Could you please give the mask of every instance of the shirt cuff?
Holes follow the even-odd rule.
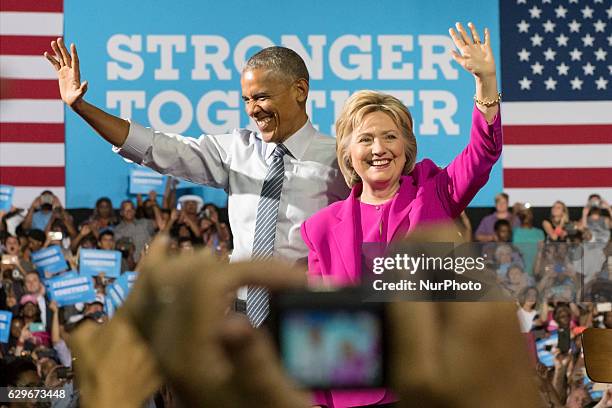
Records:
[[[113,151],[123,157],[136,163],[141,164],[144,159],[147,152],[152,145],[152,140],[153,136],[150,128],[146,128],[133,121],[129,120],[127,121],[130,123],[128,135],[124,143],[121,147],[113,147]]]
[[[482,113],[474,103],[473,111],[472,124],[473,130],[477,130],[477,134],[485,135],[487,136],[486,140],[490,140],[494,145],[496,149],[500,149],[503,144],[502,126],[501,117],[501,109],[498,109],[497,115],[495,115],[491,124],[488,123],[483,112]]]

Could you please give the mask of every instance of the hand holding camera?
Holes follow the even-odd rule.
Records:
[[[190,406],[257,407],[309,407],[308,400],[305,394],[298,392],[282,371],[277,357],[264,332],[252,329],[244,316],[227,317],[225,312],[237,288],[247,284],[264,285],[271,288],[292,287],[305,284],[305,274],[296,268],[290,269],[278,263],[236,263],[229,265],[222,264],[211,254],[204,250],[174,258],[168,256],[168,237],[158,237],[151,245],[150,251],[142,262],[141,272],[128,299],[118,313],[127,315],[154,352],[165,375]],[[192,341],[177,343],[179,339],[167,333],[180,333]],[[265,372],[266,375],[252,376],[257,372]],[[204,271],[217,271],[220,273],[201,273]]]

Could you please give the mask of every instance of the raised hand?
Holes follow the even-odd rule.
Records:
[[[58,76],[59,86],[61,98],[68,106],[72,106],[83,97],[87,90],[87,80],[81,83],[80,74],[79,61],[77,51],[75,45],[71,43],[71,55],[67,49],[62,38],[58,38],[57,41],[52,41],[51,46],[56,55],[54,57],[47,52],[44,53],[45,58],[51,63],[57,72]]]
[[[455,61],[461,65],[466,70],[475,76],[481,78],[494,77],[496,73],[496,68],[490,41],[490,32],[486,27],[484,31],[484,42],[482,42],[479,34],[475,27],[472,23],[467,23],[471,33],[471,38],[461,23],[456,23],[456,32],[452,27],[448,30],[459,52],[453,50],[452,55]]]
[[[93,232],[92,231],[91,227],[87,224],[83,224],[81,228],[80,233],[81,236],[86,236]]]

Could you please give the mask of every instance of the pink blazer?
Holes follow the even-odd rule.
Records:
[[[428,159],[418,162],[411,173],[401,177],[399,191],[390,208],[386,242],[403,237],[419,225],[455,219],[465,209],[476,194],[487,182],[491,169],[501,155],[503,142],[500,113],[489,126],[480,110],[474,107],[469,145],[445,168],[441,169]],[[316,213],[301,225],[301,236],[309,248],[308,265],[308,274],[313,277],[322,277],[324,282],[336,286],[359,285],[361,277],[361,242],[357,242],[357,232],[361,227],[354,222],[359,211],[359,200],[363,185],[357,184],[347,199],[332,204]],[[322,400],[322,395],[317,395],[317,403],[329,406],[331,397],[334,407],[347,407],[388,402],[383,389],[356,393],[333,391]]]

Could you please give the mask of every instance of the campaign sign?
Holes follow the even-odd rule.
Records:
[[[138,272],[131,271],[127,271],[122,275],[127,277],[128,291],[131,290],[132,287],[138,277]]]
[[[163,194],[167,177],[144,167],[130,168],[129,177],[129,194],[148,194],[152,190],[160,194]]]
[[[550,367],[554,366],[554,359],[553,348],[557,347],[558,341],[558,337],[557,332],[553,332],[548,338],[541,339],[536,341],[536,345],[537,355],[540,362],[545,366]]]
[[[111,285],[107,286],[106,296],[112,300],[113,306],[115,309],[121,306],[125,300],[127,296],[127,292],[123,289],[121,285],[116,282]]]
[[[418,141],[418,160],[430,157],[438,166],[446,166],[464,149],[470,137],[474,89],[473,76],[454,61],[450,51],[455,48],[447,29],[457,21],[473,22],[482,34],[482,27],[489,27],[496,60],[503,71],[517,71],[518,56],[512,55],[510,68],[503,66],[499,57],[500,41],[500,2],[468,0],[455,7],[445,0],[385,2],[385,7],[371,7],[370,2],[343,0],[323,2],[307,1],[300,19],[285,18],[294,13],[294,1],[263,0],[244,17],[244,1],[183,1],[169,13],[167,1],[129,2],[121,0],[64,1],[64,30],[78,49],[82,77],[92,83],[87,95],[89,101],[112,114],[166,133],[198,137],[203,134],[224,135],[236,128],[256,128],[243,104],[240,78],[245,61],[264,47],[279,45],[295,50],[304,60],[309,70],[310,86],[306,109],[314,127],[326,135],[333,136],[334,125],[348,97],[359,89],[375,89],[396,96],[410,108]],[[124,200],[130,166],[99,137],[82,137],[94,132],[80,116],[66,110],[66,190],[68,207],[90,207],[99,196],[109,196],[113,202]],[[502,187],[502,161],[494,166],[486,186],[480,190],[472,205],[489,207]],[[543,89],[543,81],[528,75],[533,81],[532,88]],[[80,158],[91,156],[104,165],[92,165]],[[517,80],[505,86],[522,93]],[[521,13],[527,14],[527,6],[518,4]],[[91,26],[92,18],[97,22],[95,31]],[[204,177],[195,177],[193,181],[204,181]],[[169,161],[167,170],[176,169]],[[164,26],[150,23],[162,20]],[[205,201],[211,201],[205,188]],[[215,185],[226,189],[225,182]]]
[[[35,252],[32,255],[32,261],[39,272],[42,275],[49,273],[53,274],[67,270],[67,265],[61,247],[57,245],[53,245]]]
[[[105,296],[104,305],[104,310],[109,319],[113,317],[116,308],[115,307],[112,300],[108,294]]]
[[[93,281],[89,276],[75,276],[71,274],[50,279],[47,283],[51,299],[56,301],[59,306],[72,305],[78,303],[87,303],[95,300],[96,296]]]
[[[121,268],[121,252],[116,251],[89,249],[80,249],[79,268],[80,275],[91,276],[95,276],[101,273],[104,273],[106,277],[114,278],[119,277]]]
[[[72,270],[71,271],[67,271],[54,276],[50,278],[45,280],[45,285],[49,286],[52,282],[62,279],[74,278],[79,276],[78,271]]]
[[[0,343],[8,343],[10,333],[10,329],[12,318],[12,313],[8,311],[0,311]]]
[[[116,279],[113,284],[107,287],[107,296],[111,298],[113,302],[113,307],[118,308],[124,302],[128,295],[137,277],[137,272],[126,272]]]
[[[7,211],[7,212],[11,209],[13,197],[14,190],[14,186],[4,185],[0,185],[0,211]]]

